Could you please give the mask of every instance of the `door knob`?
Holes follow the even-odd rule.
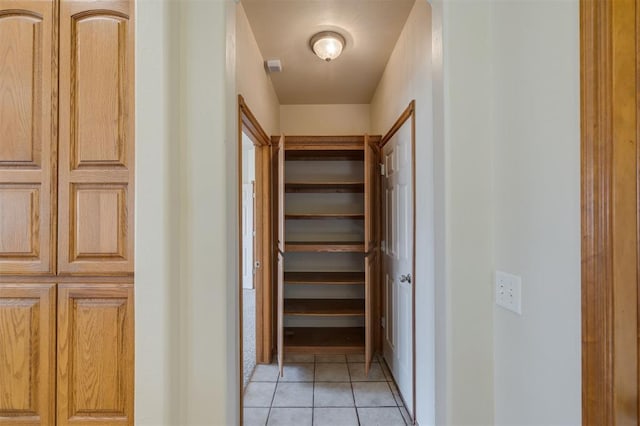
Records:
[[[406,283],[411,283],[412,281],[411,273],[406,275],[401,275],[400,278],[400,282],[403,283],[408,282]]]

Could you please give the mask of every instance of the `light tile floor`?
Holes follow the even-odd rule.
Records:
[[[375,426],[403,426],[411,424],[409,416],[398,393],[397,388],[387,367],[383,360],[377,357],[373,362],[368,377],[364,373],[364,355],[319,355],[293,354],[286,357],[283,377],[279,377],[277,364],[265,365],[257,365],[244,394],[244,426]]]

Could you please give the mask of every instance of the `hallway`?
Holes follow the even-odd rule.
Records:
[[[364,355],[319,355],[291,354],[285,360],[284,377],[278,377],[278,364],[258,365],[244,394],[244,426],[266,425],[295,426],[313,425],[348,426],[363,425],[405,426],[410,421],[394,382],[383,360],[378,357],[373,361],[368,378],[364,374]]]

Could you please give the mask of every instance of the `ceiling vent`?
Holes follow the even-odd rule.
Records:
[[[271,59],[273,60],[269,60],[265,61],[265,67],[268,73],[277,73],[282,72],[282,64],[280,60],[278,59]]]

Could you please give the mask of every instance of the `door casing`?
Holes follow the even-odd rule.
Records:
[[[638,0],[580,0],[581,69],[581,102],[582,278],[582,421],[584,425],[633,424],[638,423],[638,266],[638,209],[638,135],[640,131],[638,116],[638,60],[640,5]]]

